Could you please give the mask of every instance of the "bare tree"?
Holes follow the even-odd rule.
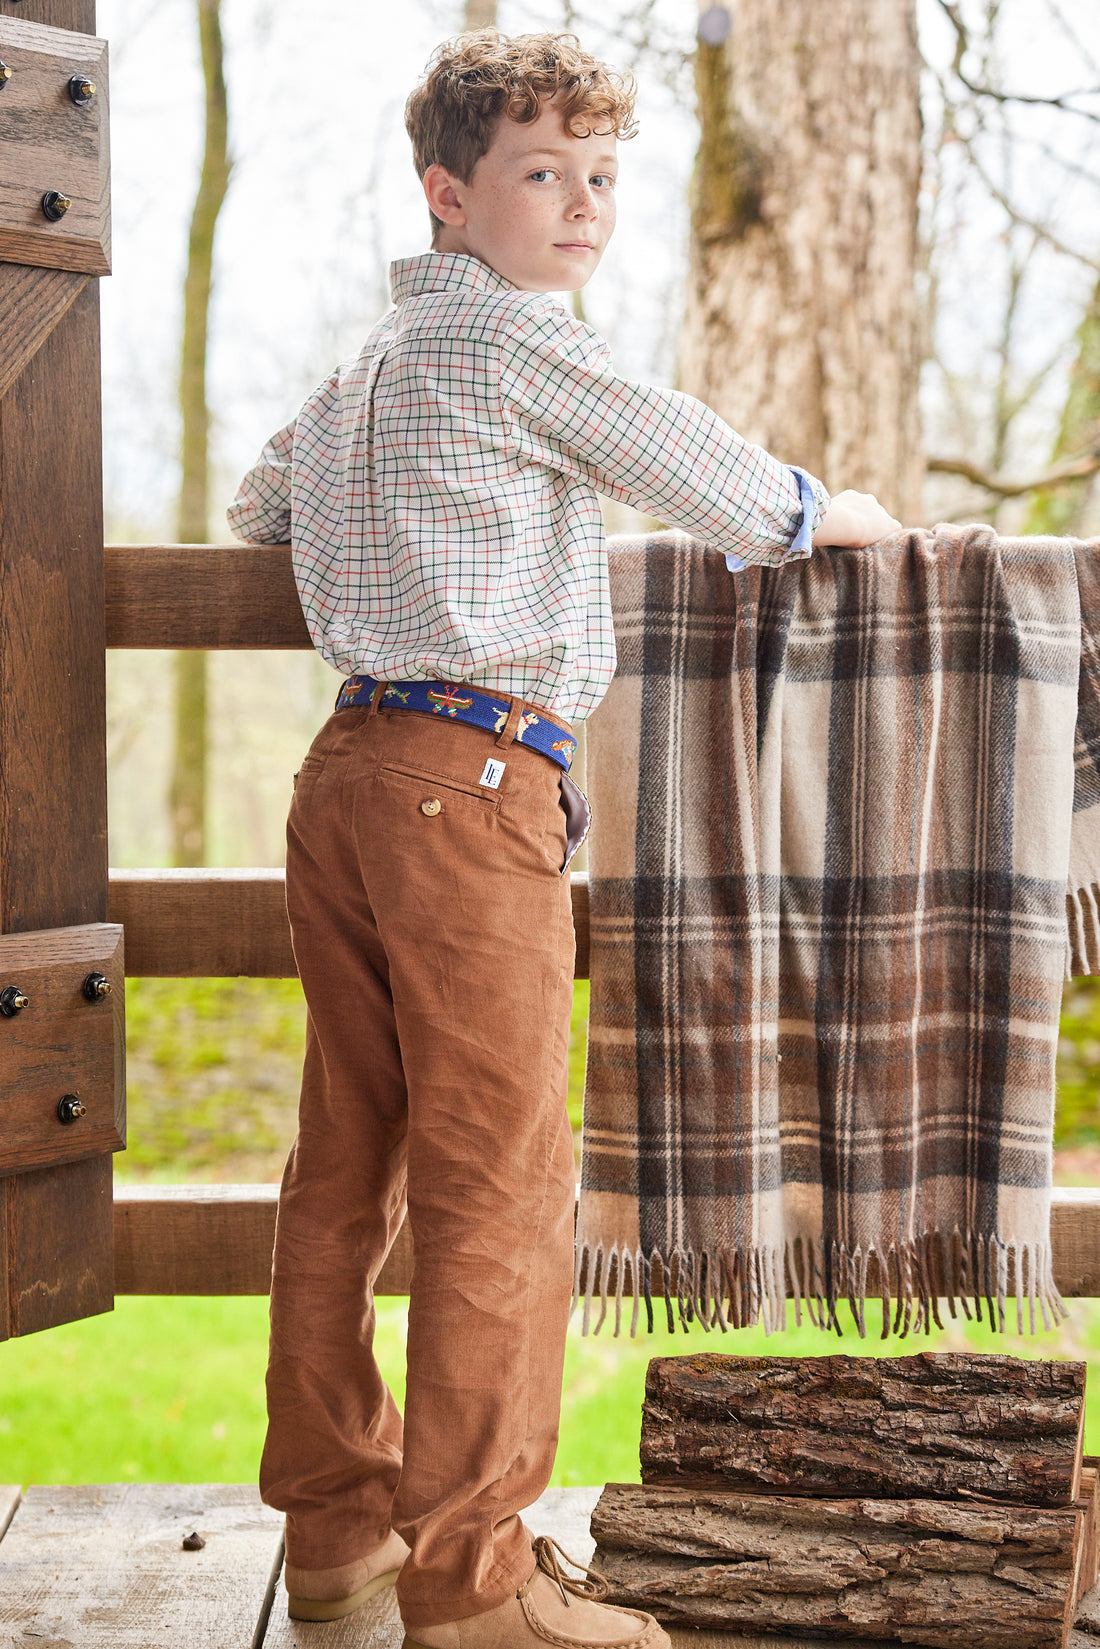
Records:
[[[207,347],[215,229],[230,177],[223,45],[220,24],[220,0],[196,0],[205,93],[205,136],[203,162],[191,222],[184,293],[184,312],[179,392],[182,421],[182,467],[176,538],[182,543],[201,543],[207,540],[209,508],[208,479],[209,417],[206,388]],[[203,864],[206,857],[207,726],[207,662],[205,652],[180,652],[175,655],[175,742],[169,800],[174,865]]]
[[[917,392],[921,345],[915,274],[918,263],[917,199],[920,170],[919,61],[913,0],[831,0],[738,0],[737,8],[704,2],[696,56],[696,88],[701,132],[693,184],[691,266],[681,360],[681,387],[701,397],[739,430],[788,461],[804,463],[829,484],[873,491],[898,515],[915,519],[920,475]]]
[[[1080,14],[1054,0],[1042,0],[1042,18],[1049,40],[1060,42],[1064,90],[1040,94],[1019,79],[1028,59],[1006,45],[1020,9],[999,0],[937,0],[948,29],[949,52],[929,69],[939,121],[929,146],[945,206],[931,227],[934,273],[955,259],[969,222],[978,214],[993,223],[982,268],[982,291],[997,305],[992,380],[951,363],[952,344],[936,343],[932,357],[942,401],[954,414],[954,437],[936,444],[962,447],[928,458],[929,473],[957,476],[979,495],[954,501],[998,523],[1006,502],[1021,500],[1027,508],[1013,508],[1013,521],[1027,531],[1082,532],[1100,454],[1100,251],[1094,227],[1100,198],[1100,68],[1096,42],[1079,31]],[[1082,319],[1068,348],[1069,327],[1036,361],[1032,315],[1037,301],[1049,306],[1052,287],[1078,294]],[[1049,408],[1058,371],[1069,374],[1061,414],[1045,455],[1037,437],[1039,396]],[[1035,26],[1038,0],[1026,14]]]

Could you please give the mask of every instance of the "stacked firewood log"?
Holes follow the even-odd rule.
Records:
[[[947,1649],[1060,1649],[1067,1643],[1078,1599],[1097,1582],[1099,1538],[1096,1461],[1081,1459],[1086,1365],[1008,1357],[927,1353],[903,1358],[743,1358],[713,1354],[655,1359],[648,1370],[641,1443],[642,1485],[608,1484],[592,1516],[596,1567],[610,1585],[612,1601],[646,1609],[667,1624],[745,1633],[799,1636],[903,1642]]]

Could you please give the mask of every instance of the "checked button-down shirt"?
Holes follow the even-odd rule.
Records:
[[[291,542],[301,604],[316,647],[338,671],[388,678],[461,680],[519,696],[577,722],[598,704],[614,671],[615,653],[598,491],[685,530],[738,565],[806,554],[829,499],[822,485],[746,442],[694,397],[621,379],[612,371],[607,343],[548,296],[520,290],[472,255],[429,253],[391,265],[394,307],[374,326],[357,358],[337,368],[266,447],[243,481],[227,518],[234,533],[250,542]]]

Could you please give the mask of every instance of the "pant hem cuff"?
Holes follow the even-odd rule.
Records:
[[[400,1598],[400,1578],[398,1584],[398,1601],[403,1623],[409,1629],[449,1624],[488,1612],[514,1597],[522,1585],[530,1578],[534,1561],[529,1553],[526,1561],[509,1571],[495,1571],[488,1587],[475,1594],[467,1593],[435,1608],[406,1606]]]
[[[284,1561],[295,1568],[310,1570],[337,1568],[367,1558],[380,1548],[389,1537],[391,1530],[388,1525],[376,1531],[360,1531],[355,1546],[349,1545],[346,1541],[337,1545],[325,1546],[311,1546],[303,1553],[301,1549],[287,1544]]]

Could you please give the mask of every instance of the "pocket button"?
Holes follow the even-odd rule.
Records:
[[[420,809],[423,814],[429,817],[433,817],[441,813],[442,805],[439,799],[436,798],[424,799],[420,804]]]

